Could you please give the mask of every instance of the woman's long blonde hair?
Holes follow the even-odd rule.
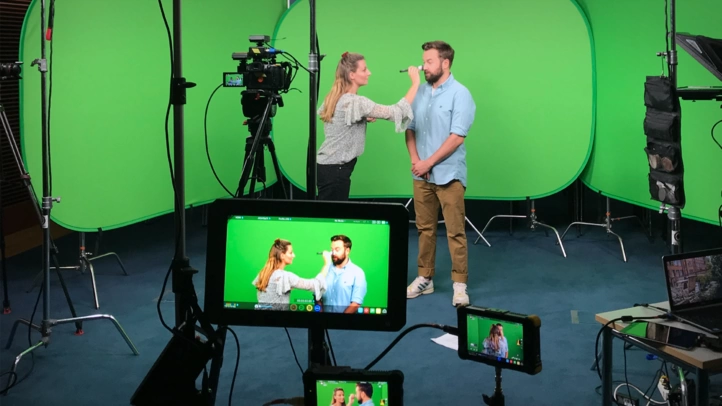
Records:
[[[285,253],[291,244],[290,241],[280,239],[276,239],[271,248],[269,254],[268,259],[259,274],[256,286],[257,290],[265,292],[271,276],[274,271],[278,269],[282,263],[281,255]]]
[[[365,59],[363,55],[356,53],[351,53],[345,52],[337,65],[336,73],[334,82],[330,91],[327,95],[323,103],[323,108],[320,115],[321,120],[325,122],[331,122],[336,108],[336,105],[341,96],[345,93],[351,85],[350,77],[350,73],[356,71],[358,62]]]
[[[500,347],[500,332],[497,325],[493,324],[492,324],[490,329],[489,336],[488,338],[492,348],[494,351],[498,351]]]

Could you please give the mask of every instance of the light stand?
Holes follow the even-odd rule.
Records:
[[[181,0],[173,0],[173,77],[171,81],[171,102],[173,106],[174,153],[173,183],[175,192],[176,248],[171,267],[172,288],[175,298],[175,326],[172,330],[172,337],[167,345],[131,398],[131,405],[211,405],[215,404],[227,328],[221,325],[215,330],[207,320],[199,306],[192,278],[198,271],[191,266],[186,251],[184,144],[184,106],[186,102],[186,90],[196,85],[187,81],[182,75],[181,10]],[[196,380],[212,358],[210,374],[203,377],[203,387],[201,391],[196,390]],[[196,331],[203,333],[207,339],[204,343],[195,336]],[[197,321],[201,325],[199,329],[196,325]]]
[[[681,229],[681,211],[679,207],[665,205],[660,206],[660,215],[666,210],[668,218],[668,229],[670,233],[670,249],[672,254],[683,253],[683,247]],[[671,44],[668,53],[668,62],[669,76],[671,83],[672,89],[677,89],[677,67],[678,63],[676,45],[676,0],[670,0],[670,38]]]
[[[120,267],[124,275],[129,276],[118,254],[114,252],[110,252],[99,255],[95,255],[86,249],[86,232],[79,232],[79,250],[78,265],[70,266],[55,266],[50,268],[57,270],[74,270],[84,274],[87,269],[90,273],[94,299],[95,308],[99,310],[99,299],[95,276],[95,270],[92,264],[93,261],[109,256],[114,256]],[[95,246],[95,253],[99,252],[100,240],[102,236],[102,229],[99,228]],[[38,279],[42,276],[42,272],[37,275],[33,284],[28,291],[29,292],[33,289]]]
[[[331,364],[329,354],[329,348],[325,340],[324,335],[325,330],[323,328],[315,326],[308,329],[308,367],[311,368],[315,366],[330,366]]]
[[[44,219],[30,177],[23,163],[20,151],[15,141],[9,121],[5,112],[4,106],[0,102],[0,124],[1,124],[20,176],[21,181],[26,188],[40,225],[44,224]],[[11,308],[7,292],[8,288],[5,252],[5,243],[4,232],[0,233],[2,252],[2,266],[4,289],[4,298],[3,302],[4,314],[10,314]],[[57,272],[61,286],[73,317],[77,317],[73,304],[61,273]],[[51,238],[50,240],[53,259],[57,267],[58,262],[57,257],[57,250]],[[76,324],[76,335],[83,335],[82,324],[79,320]],[[4,214],[0,211],[0,229],[2,226],[2,219]],[[12,334],[10,340],[6,347],[9,349],[12,341]],[[38,276],[45,276],[42,268]],[[18,321],[13,329],[14,333]],[[5,182],[1,178],[0,183]]]
[[[309,74],[310,98],[309,103],[309,140],[307,152],[307,168],[306,172],[307,180],[307,200],[316,200],[316,193],[317,177],[316,168],[317,118],[316,111],[318,96],[318,82],[319,60],[317,45],[316,18],[316,0],[309,0],[310,14],[310,49],[308,70]]]
[[[622,238],[619,235],[612,231],[612,222],[636,218],[644,230],[644,225],[641,219],[635,215],[611,218],[610,200],[608,196],[605,196],[606,206],[605,216],[602,222],[598,223],[594,223],[581,221],[576,221],[571,223],[564,232],[561,237],[562,241],[570,228],[576,225],[596,226],[604,228],[607,234],[610,234],[618,238],[624,262],[627,262],[627,258]]]
[[[48,129],[47,70],[45,29],[46,4],[45,0],[41,0],[40,26],[41,38],[41,58],[33,61],[32,66],[37,65],[41,75],[41,90],[42,94],[41,101],[42,123],[42,165],[43,193],[41,211],[41,224],[43,231],[42,254],[42,267],[44,278],[42,290],[43,302],[43,314],[40,326],[33,324],[29,321],[23,319],[16,321],[12,329],[8,347],[12,343],[12,338],[19,323],[25,324],[36,330],[40,331],[42,337],[39,341],[18,355],[14,361],[12,372],[16,371],[17,366],[21,358],[42,346],[47,347],[50,343],[52,328],[57,325],[102,319],[108,319],[112,321],[134,354],[139,355],[137,350],[116,319],[110,315],[96,315],[63,319],[50,319],[50,262],[51,240],[49,222],[53,202],[59,202],[61,199],[50,196],[49,169],[49,136]]]
[[[309,140],[307,154],[307,166],[306,170],[307,182],[307,200],[316,200],[317,172],[316,155],[317,133],[317,125],[318,79],[321,58],[318,54],[316,20],[316,0],[309,0],[310,18],[310,43],[309,66],[308,64],[310,93],[309,108]],[[328,346],[324,337],[324,329],[317,327],[313,327],[308,329],[308,344],[309,368],[315,365],[330,365],[328,353]]]
[[[538,226],[544,227],[552,230],[555,234],[557,238],[557,242],[561,249],[563,255],[566,259],[567,256],[559,234],[555,228],[539,221],[536,214],[535,201],[527,198],[527,202],[530,203],[530,215],[515,215],[511,214],[507,215],[496,215],[491,217],[477,239],[473,243],[477,244],[480,238],[483,238],[484,233],[491,223],[494,220],[498,218],[520,218],[529,220],[529,226],[532,231],[535,231]],[[548,237],[548,234],[545,229],[545,233]],[[487,240],[487,244],[490,246]]]
[[[497,365],[495,373],[495,384],[496,382],[495,390],[492,396],[483,395],[484,404],[492,406],[505,406],[505,400],[503,392],[501,385],[502,378],[501,374],[502,368]]]

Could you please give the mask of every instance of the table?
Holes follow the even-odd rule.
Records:
[[[722,372],[722,353],[705,348],[697,347],[692,350],[685,350],[660,344],[658,346],[646,343],[634,337],[618,332],[629,324],[618,321],[604,329],[601,339],[602,343],[602,405],[607,406],[614,405],[612,389],[612,340],[615,336],[632,345],[643,349],[669,362],[693,371],[696,377],[696,398],[698,406],[709,406],[709,375]],[[650,317],[660,315],[662,311],[648,307],[638,306],[634,307],[597,314],[594,319],[603,325],[614,319],[624,316],[641,317]],[[704,332],[689,325],[674,321],[659,320],[653,320],[658,323],[695,331],[705,334]],[[666,309],[670,309],[667,301],[650,305]]]

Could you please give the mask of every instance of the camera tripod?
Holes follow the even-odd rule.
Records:
[[[11,382],[16,371],[18,363],[26,355],[31,353],[42,346],[46,347],[50,344],[52,329],[55,326],[64,324],[75,323],[78,328],[78,332],[82,332],[80,323],[91,320],[108,319],[112,321],[134,354],[139,354],[135,347],[116,319],[111,315],[102,314],[77,317],[73,309],[73,317],[65,319],[50,319],[50,257],[51,253],[50,218],[53,202],[60,202],[59,198],[52,197],[50,188],[49,145],[47,76],[48,68],[46,54],[45,24],[46,20],[46,0],[40,0],[40,18],[41,58],[34,60],[30,66],[37,66],[41,76],[41,109],[42,165],[42,179],[43,187],[42,204],[38,211],[43,232],[42,253],[42,269],[44,277],[43,284],[41,291],[43,301],[42,308],[42,319],[40,325],[33,324],[30,320],[18,319],[13,325],[7,347],[10,348],[14,335],[19,324],[25,324],[41,333],[41,339],[15,357],[10,376]],[[23,169],[22,173],[24,181],[34,198],[28,174]],[[72,310],[72,304],[63,283],[64,293]],[[7,119],[3,117],[3,127],[6,127]],[[9,134],[9,126],[5,132]]]
[[[287,198],[273,141],[270,137],[272,126],[270,119],[275,113],[271,113],[274,105],[284,106],[281,96],[274,92],[262,90],[245,90],[243,94],[242,102],[245,112],[246,108],[257,112],[265,96],[266,104],[259,119],[257,115],[246,121],[252,135],[246,139],[245,153],[243,163],[242,173],[236,193],[236,197],[243,197],[249,178],[251,182],[248,195],[253,195],[257,180],[265,185],[266,178],[265,169],[264,146],[268,147],[272,160],[276,177],[281,184],[285,199]],[[253,169],[253,176],[250,175]]]
[[[501,374],[502,368],[498,366],[495,369],[495,381],[496,383],[495,390],[492,396],[483,395],[483,399],[485,404],[491,406],[505,406],[505,400],[502,389],[501,384],[502,378]]]

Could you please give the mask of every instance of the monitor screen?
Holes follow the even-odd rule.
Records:
[[[213,203],[209,215],[205,310],[217,323],[231,325],[257,325],[299,327],[321,326],[325,328],[384,330],[399,330],[405,323],[405,294],[409,230],[407,209],[401,204],[320,202],[238,199],[222,199]]]
[[[378,315],[385,314],[388,309],[389,238],[390,228],[389,221],[348,218],[318,218],[275,216],[246,216],[229,216],[227,221],[224,281],[224,307],[231,309],[246,309],[300,312],[360,313]]]
[[[243,74],[232,72],[225,72],[223,78],[223,87],[244,87],[243,78]]]
[[[670,306],[673,310],[686,307],[703,305],[722,301],[722,253],[718,249],[716,253],[709,252],[705,253],[691,253],[665,257],[664,264],[666,275]]]
[[[335,404],[340,405],[344,404],[384,406],[395,405],[389,402],[389,382],[363,382],[349,381],[327,380],[318,380],[316,383],[316,394],[317,402],[314,406],[326,406]]]
[[[523,334],[524,332],[522,324],[513,322],[494,319],[473,314],[467,314],[467,338],[466,343],[469,356],[482,356],[499,362],[517,366],[524,366]]]

